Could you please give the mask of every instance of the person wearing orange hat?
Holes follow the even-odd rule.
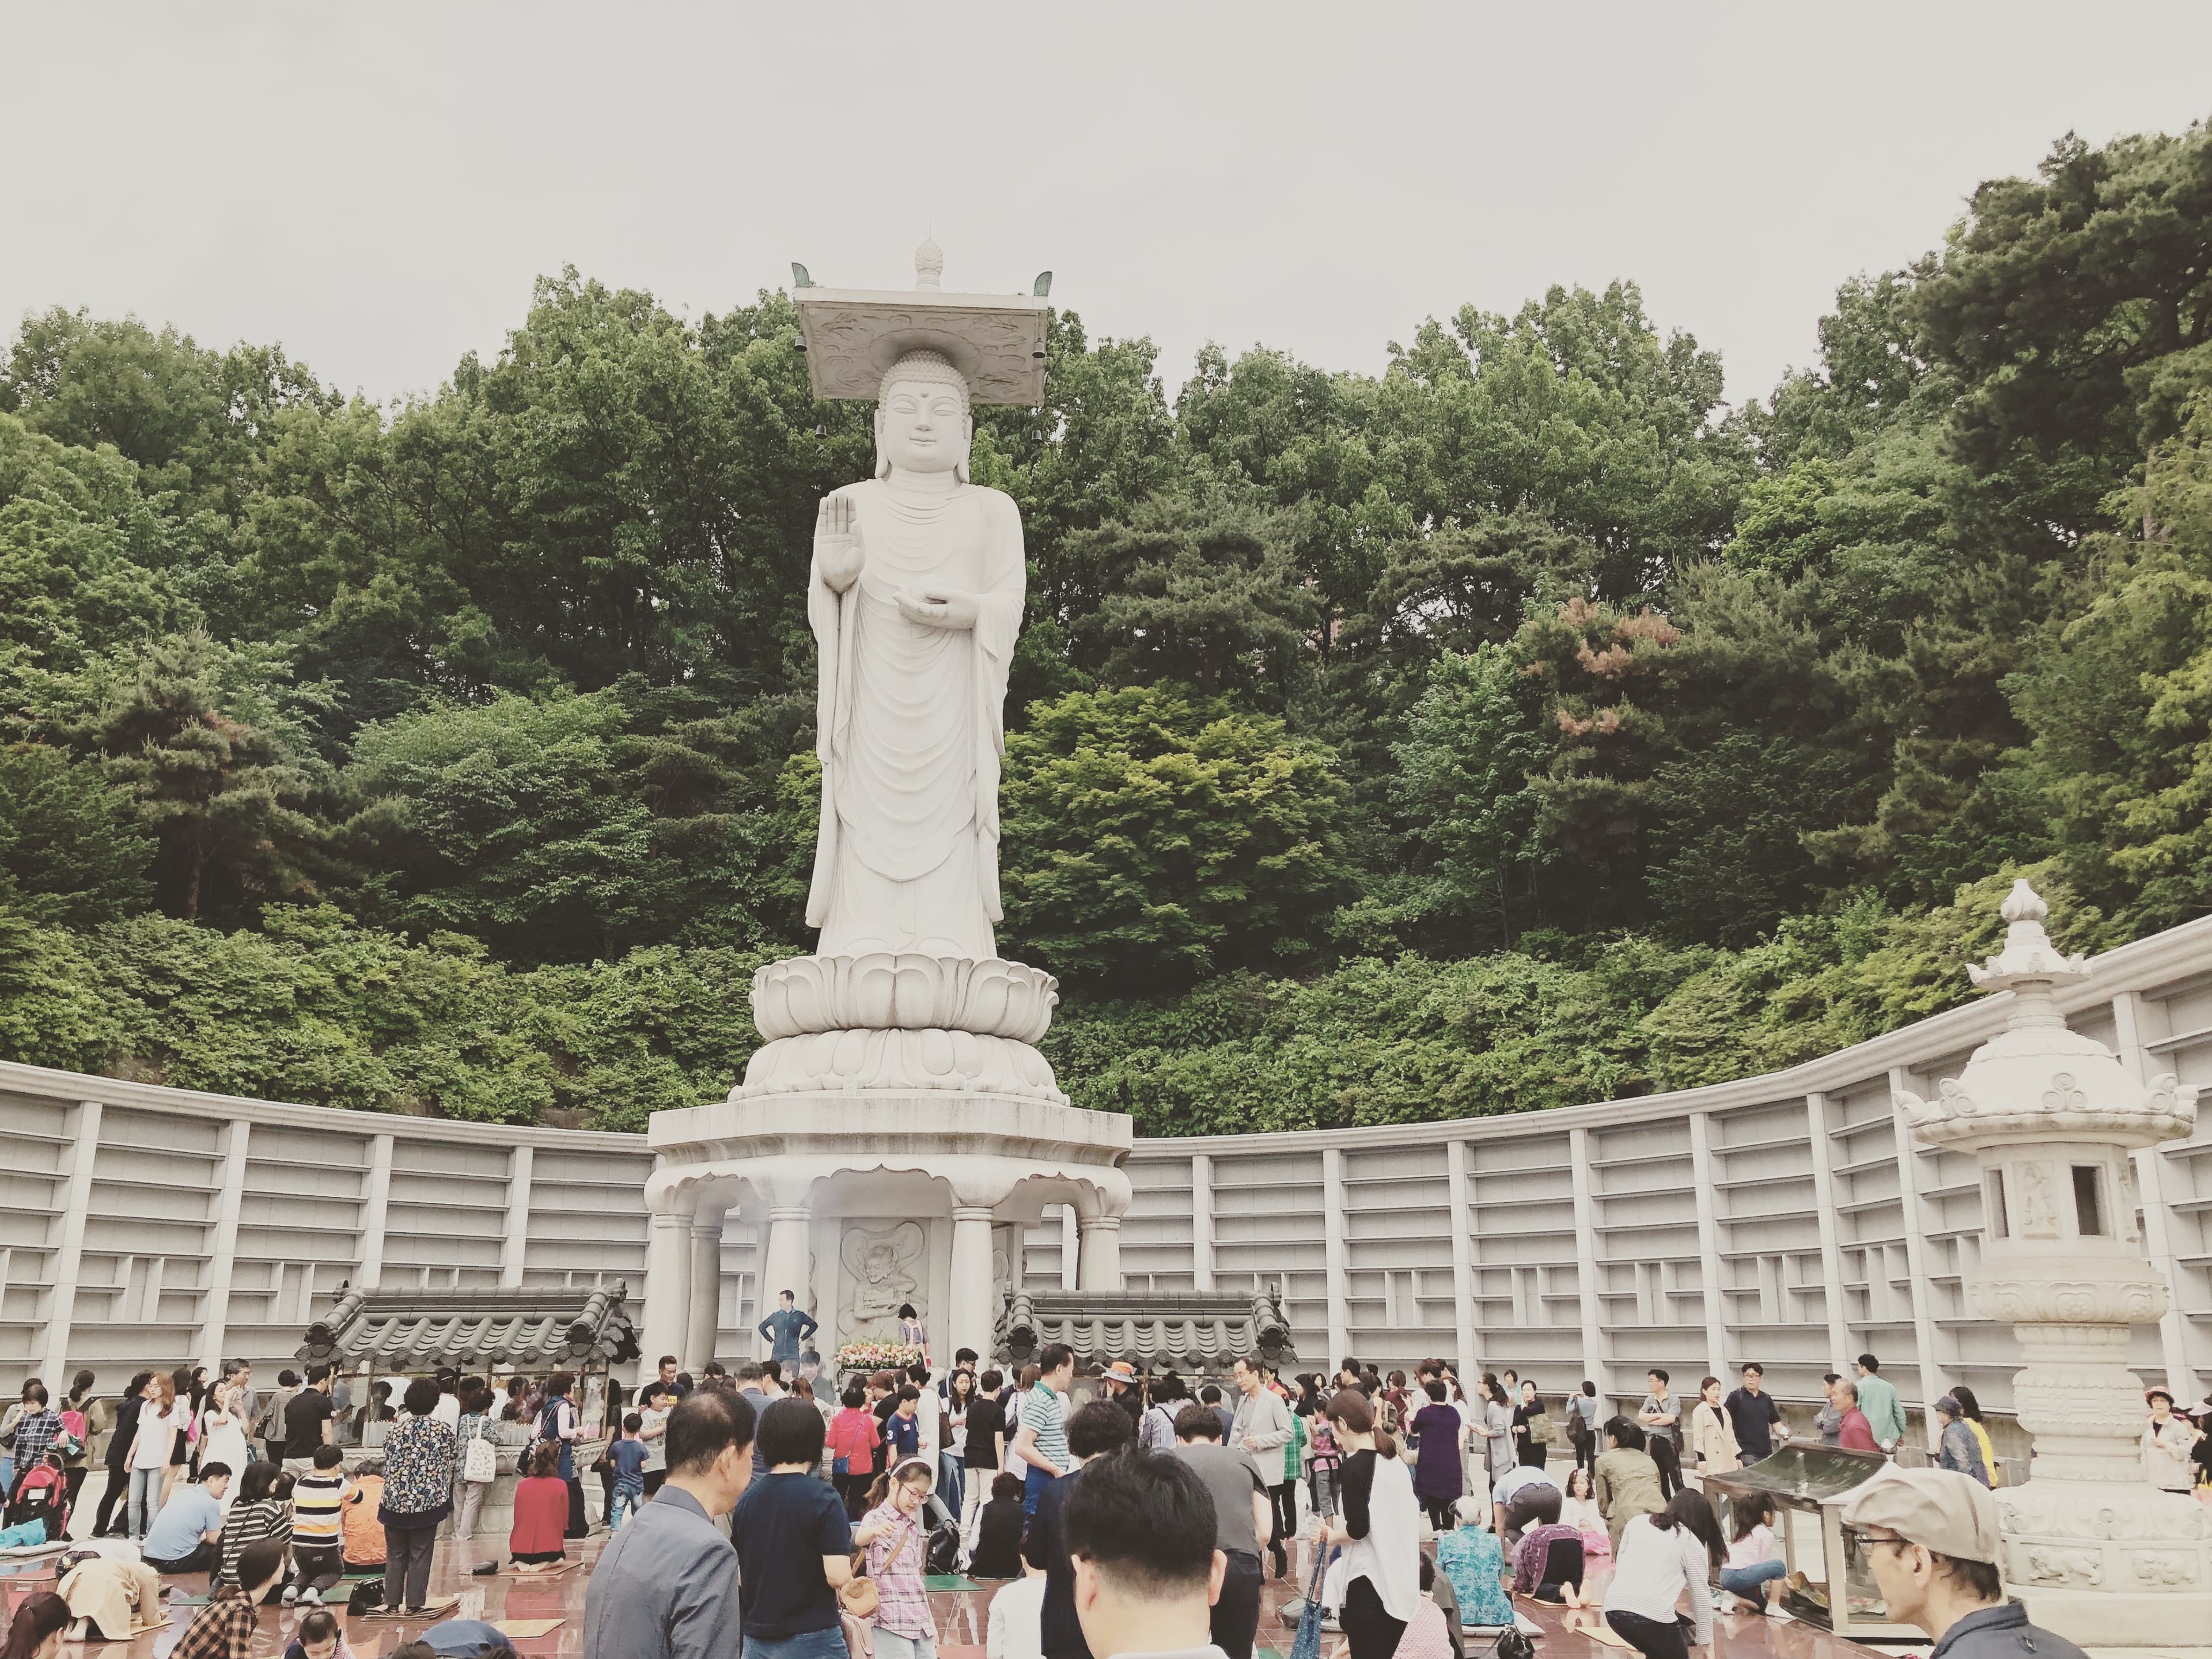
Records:
[[[2030,1623],[2024,1605],[2006,1599],[1997,1564],[2001,1550],[1998,1508],[1991,1491],[1967,1475],[1941,1468],[1904,1469],[1891,1465],[1856,1490],[1844,1506],[1841,1519],[1869,1546],[1869,1562],[1890,1620],[1924,1630],[1934,1644],[1927,1659],[2086,1659],[2081,1649],[2064,1638]]]

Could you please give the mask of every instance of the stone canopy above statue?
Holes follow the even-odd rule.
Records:
[[[884,374],[902,356],[920,349],[939,353],[964,377],[972,404],[1034,406],[1043,402],[1046,320],[1049,301],[1035,295],[941,292],[943,254],[933,240],[926,240],[916,254],[917,286],[913,290],[870,290],[802,286],[794,294],[813,396],[821,400],[876,399]]]

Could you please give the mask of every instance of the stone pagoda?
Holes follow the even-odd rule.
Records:
[[[2016,882],[2001,912],[2008,927],[2003,951],[1968,972],[1976,985],[2013,994],[2008,1023],[1931,1101],[1900,1093],[1909,1125],[1919,1139],[1971,1154],[1978,1163],[1984,1210],[1984,1253],[1970,1287],[1984,1317],[2011,1322],[2027,1363],[2014,1380],[2016,1413],[2035,1440],[2032,1478],[1997,1491],[2004,1537],[2003,1578],[2037,1622],[2090,1648],[2198,1646],[2212,1633],[2212,1509],[2148,1486],[2139,1449],[2146,1414],[2144,1387],[2128,1365],[2132,1327],[2160,1319],[2170,1291],[2142,1252],[2131,1152],[2191,1133],[2198,1090],[2167,1073],[2142,1086],[2102,1044],[2069,1030],[2054,1000],[2054,987],[2087,976],[2087,960],[2058,953],[2044,928],[2046,904],[2025,881]]]

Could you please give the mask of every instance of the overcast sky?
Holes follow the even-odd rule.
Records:
[[[1812,360],[1817,319],[1844,276],[1899,264],[1936,244],[1978,179],[2032,169],[2056,136],[2179,129],[2212,112],[2212,3],[1690,5],[1217,3],[645,5],[75,6],[0,0],[0,319],[55,303],[177,324],[205,344],[277,339],[328,381],[378,397],[434,389],[466,349],[492,354],[524,312],[532,277],[567,264],[698,316],[787,283],[793,258],[833,286],[910,286],[914,244],[932,230],[946,251],[945,288],[1019,291],[1043,268],[1094,334],[1152,335],[1172,392],[1202,341],[1279,346],[1326,367],[1378,370],[1388,343],[1466,303],[1510,311],[1550,284],[1638,281],[1654,318],[1723,351],[1732,399],[1765,392],[1785,366]]]

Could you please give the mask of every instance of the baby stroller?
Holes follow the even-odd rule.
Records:
[[[60,1455],[49,1451],[36,1463],[21,1471],[8,1497],[4,1512],[4,1525],[11,1529],[35,1521],[43,1523],[45,1541],[52,1542],[65,1536],[70,1516],[67,1480]]]

